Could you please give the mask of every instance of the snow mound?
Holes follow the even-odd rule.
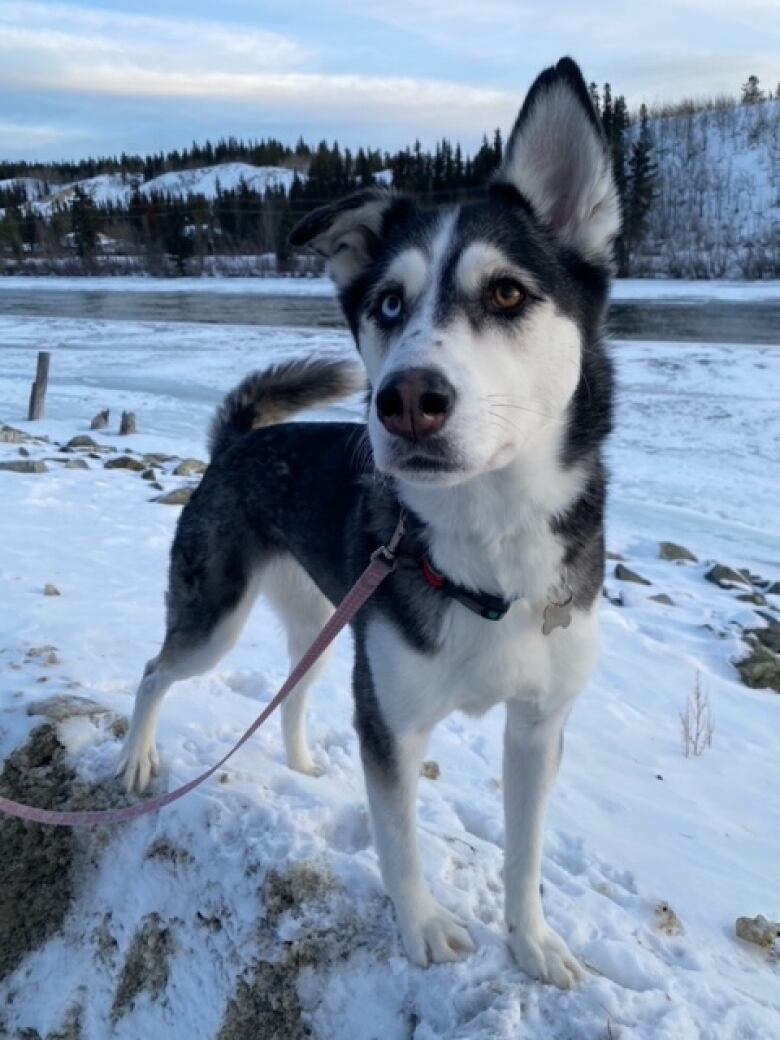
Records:
[[[575,707],[549,815],[543,866],[544,898],[550,921],[589,968],[585,982],[571,994],[533,983],[517,971],[506,948],[502,919],[501,709],[476,719],[453,716],[437,727],[427,756],[439,766],[420,781],[418,816],[423,869],[437,899],[467,920],[479,950],[461,963],[419,970],[404,959],[373,849],[350,705],[351,640],[339,639],[333,661],[313,692],[309,734],[320,777],[301,776],[286,768],[278,720],[272,719],[214,780],[158,815],[100,833],[67,835],[46,850],[47,889],[33,837],[2,830],[3,870],[17,869],[0,892],[0,929],[20,927],[12,913],[30,899],[25,921],[38,924],[19,949],[0,941],[7,959],[0,985],[0,1035],[34,1038],[220,1040],[311,1037],[344,1040],[564,1040],[762,1040],[780,1035],[777,960],[771,950],[739,942],[734,930],[738,916],[780,918],[777,883],[780,848],[775,736],[780,718],[780,697],[741,686],[734,661],[747,651],[743,632],[779,618],[780,598],[753,585],[726,590],[704,579],[713,558],[776,581],[780,576],[780,542],[775,519],[778,348],[626,343],[615,345],[622,400],[611,455],[610,545],[650,586],[618,580],[610,562],[602,608],[603,645],[598,671]],[[165,492],[197,479],[174,476],[180,458],[201,458],[209,414],[224,391],[262,361],[311,354],[346,355],[352,348],[342,332],[86,320],[1,318],[0,420],[50,440],[0,440],[0,460],[46,460],[46,473],[0,472],[0,761],[0,787],[46,798],[46,790],[110,802],[123,797],[112,771],[142,665],[160,646],[168,549],[179,510],[154,501],[158,493],[140,473],[103,466],[120,451],[153,464]],[[171,789],[220,757],[277,690],[288,670],[278,623],[259,603],[238,646],[213,672],[173,687],[159,720],[160,790]],[[699,758],[682,755],[680,716],[698,681],[708,696],[715,724],[713,743]],[[140,432],[121,440],[112,428],[90,434],[100,450],[61,451],[98,410],[135,411]],[[23,425],[34,351],[46,342],[54,348],[45,422]],[[659,540],[677,541],[699,559],[678,563],[660,558]],[[357,418],[363,405],[356,400],[314,418]],[[50,582],[62,595],[43,595]]]

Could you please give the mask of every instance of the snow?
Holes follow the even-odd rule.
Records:
[[[49,194],[44,196],[45,183],[31,178],[22,178],[0,181],[0,189],[23,186],[34,210],[47,218],[58,208],[69,206],[73,201],[77,187],[93,199],[96,205],[103,206],[109,204],[127,206],[136,187],[144,195],[160,194],[177,197],[185,197],[191,194],[203,195],[209,200],[216,198],[218,188],[223,191],[236,190],[242,181],[251,189],[263,194],[267,188],[284,188],[288,193],[295,176],[294,171],[285,167],[257,166],[242,162],[228,162],[207,167],[164,173],[145,182],[136,174],[102,174],[61,185],[50,185]]]
[[[751,302],[780,300],[780,280],[738,281],[717,280],[657,279],[640,279],[617,279],[613,282],[611,296],[615,301],[642,301],[651,300],[688,302],[694,300],[714,300],[722,302],[740,301]]]
[[[69,291],[73,289],[92,292],[197,293],[261,294],[334,296],[335,292],[331,280],[325,277],[288,278],[282,277],[204,277],[158,278],[137,276],[89,277],[8,275],[0,278],[0,290]],[[687,302],[695,300],[711,300],[725,302],[755,302],[780,300],[780,280],[738,281],[713,280],[709,281],[657,279],[617,279],[612,285],[612,299],[616,301],[640,301]]]
[[[74,998],[83,1004],[82,1040],[164,1035],[174,1040],[215,1037],[239,976],[285,943],[314,942],[319,956],[295,978],[297,996],[316,1038],[510,1040],[763,1040],[780,1035],[778,964],[734,938],[734,919],[745,914],[779,919],[780,808],[776,795],[780,697],[740,686],[731,660],[743,651],[737,623],[763,624],[751,606],[702,579],[709,557],[780,579],[780,535],[777,524],[780,347],[622,342],[613,345],[620,383],[618,422],[609,453],[613,480],[608,541],[653,587],[606,579],[611,597],[622,591],[625,607],[604,601],[601,665],[573,711],[545,838],[544,899],[551,922],[590,968],[584,985],[569,995],[529,981],[512,966],[502,928],[501,708],[477,720],[455,715],[439,726],[427,755],[441,766],[441,779],[420,782],[419,817],[423,867],[438,899],[469,921],[480,950],[461,964],[418,970],[403,958],[372,850],[350,701],[351,642],[345,636],[312,696],[310,734],[321,777],[302,777],[286,769],[278,721],[272,719],[217,779],[162,813],[113,831],[63,930],[34,953],[0,987],[9,1030],[58,1031]],[[168,548],[179,510],[152,503],[148,482],[90,459],[91,472],[60,468],[35,477],[0,471],[0,756],[19,744],[34,725],[25,706],[79,683],[78,693],[126,715],[144,662],[160,645]],[[106,445],[204,458],[205,433],[214,404],[247,370],[279,357],[351,351],[346,334],[334,331],[0,317],[0,420],[66,442],[103,407],[135,411],[141,432],[129,438],[94,433]],[[174,787],[219,757],[279,687],[287,669],[279,625],[260,603],[236,649],[211,673],[173,687],[160,719],[161,788]],[[109,1023],[118,972],[142,917],[156,911],[175,937],[164,1000],[142,994],[114,1026]],[[80,776],[108,783],[119,744],[104,726],[73,719],[62,730]],[[308,864],[331,879],[311,900],[272,919],[261,895],[270,870],[286,872]],[[698,674],[713,706],[714,746],[699,759],[681,756],[679,718]],[[29,427],[22,422],[36,349],[53,352],[46,420]],[[682,541],[702,563],[677,565],[657,559],[659,539]],[[116,959],[101,959],[94,935],[110,911]],[[656,906],[671,905],[685,932],[667,937],[656,925]],[[151,844],[161,838],[190,855],[179,864],[148,857]],[[56,646],[60,664],[48,667],[25,653],[46,643]],[[315,416],[324,419],[359,415],[356,401]],[[19,458],[16,445],[0,445],[0,459]],[[659,591],[671,595],[673,608],[650,601]],[[52,457],[53,448],[29,446],[34,457]],[[43,597],[46,582],[57,584],[61,597]],[[182,483],[165,472],[165,488]]]
[[[145,183],[141,189],[144,194],[158,193],[184,197],[189,194],[202,195],[209,199],[216,198],[218,186],[221,191],[237,189],[242,181],[251,189],[263,194],[267,188],[276,188],[283,187],[288,193],[294,179],[294,171],[286,168],[278,167],[259,167],[242,162],[230,162],[222,164],[190,170],[165,173]]]
[[[723,109],[651,120],[649,125],[653,144],[652,160],[658,165],[655,197],[647,216],[647,233],[632,259],[632,271],[641,275],[663,274],[674,277],[721,277],[754,278],[778,273],[777,239],[780,217],[780,100],[753,105],[738,105]]]
[[[333,284],[327,277],[193,277],[167,278],[119,276],[115,277],[23,276],[0,276],[0,293],[4,290],[69,291],[73,289],[85,292],[204,293],[301,295],[335,296]]]

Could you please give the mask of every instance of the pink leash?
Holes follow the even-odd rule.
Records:
[[[386,578],[396,569],[395,551],[404,533],[403,513],[388,546],[382,546],[373,553],[370,563],[347,594],[273,699],[228,752],[214,765],[190,781],[168,793],[115,810],[75,811],[60,812],[32,807],[0,797],[0,813],[36,823],[70,827],[92,827],[128,821],[156,811],[175,802],[206,781],[232,757],[257,731],[289,695],[301,679],[338,635],[349,623]]]

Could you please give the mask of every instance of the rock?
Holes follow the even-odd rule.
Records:
[[[617,579],[622,581],[631,582],[647,586],[651,586],[651,582],[622,564],[618,563],[615,568],[614,574]]]
[[[780,922],[769,921],[761,914],[753,918],[741,917],[737,919],[735,929],[737,937],[746,942],[766,948],[771,949],[780,937]]]
[[[126,469],[135,472],[141,472],[146,468],[145,463],[141,460],[128,455],[121,455],[108,460],[104,464],[104,468],[109,469]]]
[[[64,468],[74,470],[78,469],[81,470],[89,470],[90,468],[89,464],[82,458],[68,459],[64,464]]]
[[[44,462],[38,460],[22,459],[4,462],[0,462],[0,470],[27,474],[48,472],[48,468]]]
[[[150,487],[154,489],[162,492],[164,490],[163,485],[156,480],[155,480],[150,483]]]
[[[659,543],[659,559],[673,562],[680,561],[698,562],[698,558],[689,550],[683,546],[669,541],[663,541]]]
[[[751,603],[756,606],[766,606],[766,598],[760,593],[754,592],[752,593],[744,593],[740,594],[735,597],[738,601]]]
[[[750,652],[748,656],[734,663],[739,673],[742,683],[752,689],[771,689],[780,694],[780,658],[767,647],[757,640],[753,640],[750,644]]]
[[[207,464],[197,459],[191,458],[186,458],[173,470],[173,475],[178,476],[185,477],[202,474],[207,469]]]
[[[152,481],[156,481],[156,474],[153,468],[150,467],[141,473],[142,479]]]
[[[746,577],[738,571],[725,565],[719,564],[715,564],[704,575],[705,579],[725,589],[730,589],[736,586],[741,587],[750,586],[750,583]]]
[[[109,709],[86,697],[74,695],[58,694],[28,705],[26,713],[30,716],[40,716],[58,723],[72,717],[96,717],[108,715],[112,716],[116,714]]]
[[[107,428],[109,424],[110,413],[110,409],[105,409],[94,416],[89,427],[93,430],[99,430]]]
[[[185,505],[191,497],[193,492],[191,488],[182,487],[166,493],[152,500],[158,503],[169,505]]]
[[[66,445],[66,449],[97,449],[99,446],[89,435],[79,435],[72,438]]]
[[[16,444],[26,442],[32,439],[22,431],[3,424],[0,428],[0,443],[14,443]]]
[[[27,458],[30,456],[29,450],[23,446],[19,446],[18,453],[20,457]]]
[[[614,606],[619,607],[624,607],[625,603],[623,597],[622,592],[618,592],[616,596],[612,596],[607,588],[605,586],[602,591],[603,596]]]
[[[44,587],[43,593],[45,597],[46,596],[56,597],[61,595],[60,591],[54,584],[48,583]]]
[[[440,777],[440,768],[437,762],[432,760],[427,760],[423,762],[420,775],[430,780],[438,780]]]
[[[155,467],[159,467],[165,463],[170,462],[177,457],[160,453],[145,453],[142,457],[147,466]]]
[[[737,568],[738,572],[744,577],[749,584],[762,587],[767,584],[761,576],[753,573],[748,568]]]
[[[771,595],[780,595],[780,581],[776,581],[771,583],[766,587],[765,592]]]
[[[780,654],[780,626],[769,626],[765,628],[746,629],[744,633],[746,637],[759,643],[776,654]]]
[[[607,549],[605,555],[607,560],[614,561],[624,561],[625,557],[621,554]]]
[[[119,432],[120,435],[128,435],[137,433],[136,420],[134,413],[123,411],[121,416]]]
[[[660,593],[649,597],[649,600],[655,602],[668,606],[674,606],[675,604],[673,600],[668,595],[664,593]]]
[[[677,915],[667,903],[661,902],[655,907],[656,926],[668,936],[676,936],[684,933],[683,927]]]

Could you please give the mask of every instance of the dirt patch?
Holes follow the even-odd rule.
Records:
[[[74,852],[74,835],[70,830],[25,823],[9,817],[1,817],[0,825],[0,980],[11,973],[28,953],[40,946],[59,930],[71,904],[73,896],[72,867]],[[65,809],[73,789],[74,773],[66,766],[64,749],[57,739],[53,727],[45,724],[34,731],[26,744],[10,755],[0,776],[0,794],[7,798],[50,809]]]
[[[196,862],[195,858],[189,850],[179,845],[175,845],[168,839],[163,836],[154,840],[145,853],[144,859],[163,863],[174,868],[182,866],[193,866]]]
[[[305,1040],[313,1034],[302,1018],[302,1009],[297,989],[298,976],[303,967],[314,963],[315,951],[306,952],[299,948],[292,948],[280,963],[259,962],[254,966],[249,976],[240,980],[227,1008],[216,1040]]]
[[[275,929],[281,916],[287,912],[301,913],[316,900],[322,900],[336,889],[335,883],[330,876],[309,864],[304,863],[298,865],[287,873],[271,870],[267,875],[263,889],[263,901],[266,912],[264,930]]]
[[[157,913],[151,913],[144,918],[132,941],[121,972],[111,1011],[111,1018],[114,1023],[134,1007],[136,998],[144,992],[154,1002],[159,1000],[167,987],[169,976],[169,962],[174,950],[173,939],[169,927],[165,926]]]
[[[336,887],[333,879],[311,865],[301,864],[289,872],[269,871],[262,892],[265,915],[260,927],[260,945],[267,948],[267,959],[258,959],[239,982],[227,1006],[216,1040],[305,1040],[313,1035],[306,1022],[298,991],[300,971],[316,964],[322,968],[333,959],[333,951],[326,948],[326,934],[332,944],[334,931],[332,910],[324,916],[329,919],[327,932],[323,932],[323,906]],[[281,949],[276,933],[280,918],[288,913],[298,919],[311,919],[312,927],[301,928],[305,941],[284,943]]]
[[[0,817],[0,980],[12,973],[27,955],[38,948],[60,930],[74,900],[74,878],[83,879],[89,867],[97,863],[110,835],[108,828],[88,832],[24,822],[10,817]],[[66,750],[57,738],[55,726],[47,723],[35,729],[24,744],[9,756],[0,775],[0,795],[16,801],[52,810],[75,810],[108,808],[124,800],[123,794],[109,784],[87,785],[79,781],[68,763]]]

